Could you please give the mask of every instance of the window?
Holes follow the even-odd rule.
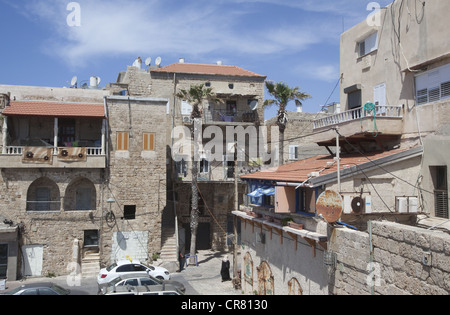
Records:
[[[206,158],[202,158],[200,162],[200,173],[209,173],[209,162]]]
[[[61,142],[62,146],[66,146],[70,147],[72,146],[72,142],[74,142],[76,137],[76,133],[75,128],[76,124],[75,120],[71,119],[60,119],[58,123],[59,123],[59,141]]]
[[[386,106],[386,86],[385,82],[374,87],[374,104],[377,106]]]
[[[187,173],[188,171],[187,167],[187,163],[185,159],[183,157],[181,160],[176,162],[176,171],[178,175],[178,177],[187,177]]]
[[[299,158],[299,146],[297,145],[290,145],[289,148],[289,160],[298,160]]]
[[[434,186],[435,202],[435,216],[442,218],[449,218],[448,193],[447,168],[447,166],[434,166],[430,168],[431,174],[433,181]]]
[[[378,46],[378,35],[377,31],[358,43],[358,47],[359,57],[361,57],[374,51],[377,50]]]
[[[143,135],[143,150],[146,151],[155,151],[155,133],[149,133],[145,132]]]
[[[445,99],[450,97],[450,65],[447,65],[434,69],[419,75],[415,77],[416,85],[416,101],[418,105],[421,105],[438,101]]]
[[[117,132],[117,146],[116,150],[121,151],[128,151],[129,149],[129,133],[127,132]]]
[[[76,210],[92,210],[91,207],[91,189],[89,188],[78,188],[76,191]]]
[[[133,220],[135,219],[136,209],[136,205],[128,205],[124,206],[124,219],[129,220]]]
[[[86,247],[97,246],[99,245],[99,231],[97,230],[85,230],[84,233],[84,243],[83,245],[86,249]]]
[[[40,188],[36,188],[36,200],[35,211],[48,211],[52,208],[50,207],[51,195],[50,188],[46,187],[38,187]]]
[[[236,101],[227,101],[226,104],[226,109],[227,115],[233,116],[236,115],[237,111],[237,106]]]
[[[0,244],[0,279],[5,279],[7,276],[7,272],[8,254],[8,245],[4,244]]]

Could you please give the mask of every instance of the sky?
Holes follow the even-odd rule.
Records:
[[[220,60],[226,65],[234,65],[267,76],[267,80],[286,83],[313,97],[303,102],[305,112],[318,112],[325,103],[339,102],[339,88],[335,88],[339,80],[339,54],[340,34],[366,19],[371,12],[373,1],[361,0],[152,0],[80,0],[75,2],[67,0],[0,0],[0,84],[34,86],[69,87],[72,76],[77,76],[79,84],[93,76],[101,77],[100,87],[116,80],[120,71],[124,71],[139,56],[143,59],[161,57],[163,66],[178,62],[179,58],[185,58],[186,62],[214,64]],[[266,110],[266,120],[276,115],[276,108]],[[378,0],[378,4],[383,8],[393,0]],[[288,105],[288,110],[295,111],[295,103]]]

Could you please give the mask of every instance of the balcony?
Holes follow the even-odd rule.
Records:
[[[206,110],[204,113],[204,124],[219,124],[230,125],[237,124],[235,125],[242,124],[247,124],[251,125],[258,121],[257,115],[255,111],[222,110]]]
[[[106,157],[101,147],[61,147],[55,148],[51,146],[5,146],[0,157],[0,168],[106,168]]]
[[[403,124],[398,122],[403,120],[403,106],[388,106],[376,106],[375,111],[368,111],[363,108],[358,108],[333,115],[320,119],[314,121],[314,132],[313,141],[321,145],[331,145],[335,142],[336,134],[334,128],[339,126],[339,132],[342,136],[349,137],[361,137],[365,138],[370,137],[374,138],[379,137],[396,137],[401,136],[403,129]]]

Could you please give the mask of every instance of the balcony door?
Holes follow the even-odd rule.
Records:
[[[59,138],[60,144],[66,147],[71,147],[73,142],[76,140],[76,123],[74,119],[60,119],[59,122]]]
[[[386,106],[386,84],[384,83],[377,85],[374,88],[374,104],[377,106]]]

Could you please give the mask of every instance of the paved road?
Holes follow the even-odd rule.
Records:
[[[186,288],[186,295],[240,295],[242,291],[233,289],[231,281],[222,282],[220,274],[221,264],[222,259],[225,253],[220,253],[209,251],[199,251],[198,256],[198,266],[190,265],[185,268],[180,272],[172,273],[172,279],[180,282],[184,284]],[[81,285],[77,284],[72,279],[64,276],[53,278],[30,278],[23,281],[6,282],[7,291],[15,288],[23,284],[34,282],[51,281],[65,288],[70,289],[73,294],[80,295],[96,295],[98,288],[97,283],[95,278],[89,278],[81,279]],[[231,274],[232,272],[232,254],[227,254],[230,259],[231,265]]]

